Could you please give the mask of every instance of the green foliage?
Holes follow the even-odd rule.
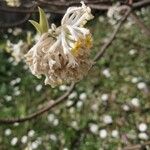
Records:
[[[48,32],[49,27],[47,17],[46,19],[46,15],[43,10],[44,9],[42,9],[39,7],[38,6],[39,12],[39,17],[40,15],[39,19],[39,23],[35,21],[31,20],[28,21],[36,28],[36,30],[41,34],[42,34],[46,32]]]
[[[64,103],[45,114],[28,122],[20,124],[8,125],[0,125],[0,150],[26,150],[27,146],[34,143],[39,142],[37,150],[57,150],[67,148],[70,150],[114,150],[121,149],[129,143],[132,144],[138,144],[146,140],[141,140],[138,136],[140,132],[138,126],[141,122],[147,124],[147,133],[150,129],[150,118],[149,114],[150,110],[150,96],[149,92],[150,86],[150,53],[149,38],[142,34],[138,27],[134,24],[129,27],[125,23],[114,42],[108,49],[104,56],[97,63],[89,73],[86,78],[78,83],[74,91],[75,95],[72,99],[70,98]],[[60,87],[54,89],[49,86],[44,85],[43,79],[38,79],[32,75],[23,62],[16,64],[12,61],[10,61],[11,56],[4,51],[5,47],[5,41],[3,40],[0,45],[0,113],[0,117],[6,118],[13,117],[23,117],[34,112],[38,109],[47,104],[46,102],[51,99],[53,100],[64,93],[63,92]],[[109,21],[105,16],[100,23],[98,16],[89,26],[94,36],[94,44],[92,52],[92,58],[100,49],[106,39],[110,34],[114,28],[114,27],[107,22]],[[145,23],[150,27],[150,14],[148,12],[141,16]],[[110,124],[104,123],[103,118],[106,115],[111,115],[113,122]],[[148,89],[148,91],[141,90],[137,87],[140,82],[145,82]],[[95,134],[90,131],[90,124],[95,124],[98,126],[98,130]],[[102,139],[99,135],[99,131],[104,128],[107,132],[107,137]],[[139,107],[133,106],[131,102],[133,98],[137,98],[139,101]],[[112,137],[112,130],[116,130],[120,133],[117,138]],[[110,74],[107,78],[102,71],[109,68]],[[12,145],[12,139],[16,136],[18,140],[16,144]],[[104,94],[108,94],[108,99],[105,101],[101,99]],[[23,144],[22,140],[23,136],[27,136],[27,142]],[[122,107],[125,105],[129,106],[129,110],[125,111]],[[83,100],[81,100],[81,96],[84,92],[87,97]],[[12,81],[18,78],[22,80],[14,84]],[[7,135],[8,128],[11,130],[11,134]],[[11,39],[19,40],[18,37],[11,37]],[[31,137],[32,129],[36,132]],[[41,23],[39,23],[39,29],[43,32],[41,29]],[[41,90],[37,90],[39,86],[42,86]],[[45,14],[39,9],[41,12],[41,16]],[[133,79],[137,79],[137,82],[133,82]],[[15,94],[20,90],[20,94]]]

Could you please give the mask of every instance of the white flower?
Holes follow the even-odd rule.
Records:
[[[103,122],[106,124],[111,124],[113,121],[111,116],[109,115],[104,115],[103,118]]]
[[[19,124],[20,123],[16,122],[13,124],[15,127],[19,126]]]
[[[16,36],[17,36],[23,32],[22,28],[20,28],[16,27],[13,31],[13,35]]]
[[[76,105],[78,107],[76,108],[81,108],[83,105],[83,101],[78,101]]]
[[[125,111],[129,111],[130,109],[131,108],[127,105],[126,104],[122,105],[123,110]]]
[[[107,101],[109,97],[109,95],[107,94],[102,94],[102,95],[101,97],[102,101]]]
[[[74,102],[75,101],[69,100],[66,102],[66,106],[70,107]]]
[[[91,105],[91,110],[94,111],[98,111],[99,105],[96,103],[95,103]]]
[[[111,76],[110,72],[108,68],[107,68],[102,71],[102,72],[105,77],[108,78]]]
[[[21,4],[20,0],[4,0],[6,1],[8,6],[13,7],[19,7]]]
[[[21,139],[21,141],[23,144],[27,143],[28,138],[25,134]]]
[[[61,85],[59,88],[60,91],[65,91],[69,88],[65,85]]]
[[[41,91],[42,87],[41,83],[40,85],[39,83],[35,88],[35,89],[37,92]]]
[[[73,121],[72,120],[71,125],[73,128],[78,129],[78,125],[77,121]]]
[[[141,140],[148,140],[149,137],[148,136],[146,133],[139,133],[138,136]]]
[[[5,135],[7,136],[11,135],[12,132],[11,129],[6,129],[4,132]]]
[[[130,56],[131,55],[135,55],[135,54],[137,51],[138,50],[132,49],[129,51]]]
[[[31,148],[33,149],[37,149],[38,147],[38,143],[35,141],[31,143]]]
[[[47,118],[49,122],[53,122],[55,118],[55,115],[53,114],[49,114],[47,117]]]
[[[147,125],[144,123],[140,123],[138,126],[139,131],[144,132],[147,130]]]
[[[107,136],[107,131],[105,129],[101,129],[99,132],[99,134],[100,138],[105,139]]]
[[[68,8],[61,22],[61,27],[56,27],[53,23],[48,33],[44,33],[40,38],[36,44],[32,47],[26,55],[26,62],[29,66],[32,73],[38,77],[44,74],[46,78],[45,80],[45,84],[49,84],[53,87],[65,83],[75,82],[82,79],[87,73],[91,66],[92,66],[93,62],[89,59],[90,49],[92,45],[92,40],[90,32],[87,28],[84,27],[88,20],[92,19],[91,11],[89,7],[85,6],[83,2],[81,7],[72,7]]]
[[[21,61],[24,57],[24,53],[25,53],[28,47],[26,43],[25,43],[21,40],[17,41],[19,42],[15,44],[11,43],[8,39],[7,41],[7,51],[10,52],[16,63],[16,64]]]
[[[12,96],[6,95],[4,97],[7,102],[11,101],[12,100]]]
[[[93,123],[91,123],[90,126],[90,131],[95,134],[98,133],[98,125]]]
[[[50,134],[49,137],[51,140],[56,141],[57,141],[57,138],[55,134]]]
[[[100,21],[98,22],[104,22],[105,20],[104,16],[99,16],[98,20]]]
[[[72,106],[69,110],[69,112],[73,114],[75,112],[75,108],[73,107]]]
[[[59,124],[59,120],[58,119],[54,119],[53,124],[55,126],[57,126]]]
[[[139,107],[140,106],[139,99],[138,98],[134,98],[131,100],[131,104],[136,107]]]
[[[17,144],[18,140],[17,136],[16,138],[15,136],[13,139],[12,137],[11,144],[13,146],[15,146]]]
[[[86,100],[87,96],[87,94],[86,93],[82,93],[79,95],[79,99],[82,100]]]
[[[19,96],[21,93],[21,91],[17,90],[15,92],[14,90],[14,95],[17,96]]]
[[[30,130],[28,133],[29,138],[30,137],[33,137],[35,135],[35,131],[34,130]]]
[[[119,137],[119,133],[118,130],[112,130],[112,137],[117,138]]]
[[[133,77],[131,81],[133,83],[137,83],[139,79],[137,77]]]
[[[68,99],[72,99],[77,97],[77,92],[76,91],[72,92],[69,96]]]
[[[118,20],[121,19],[120,10],[121,12],[121,6],[120,8],[118,4],[117,4],[113,6],[108,9],[107,15],[110,19],[114,19]]]
[[[141,90],[142,90],[147,88],[147,86],[145,82],[140,82],[137,84],[137,88]]]

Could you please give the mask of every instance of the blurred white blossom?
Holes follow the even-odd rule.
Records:
[[[142,132],[143,133],[139,133],[138,136],[141,140],[148,140],[149,137],[148,136],[146,133]]]
[[[131,81],[132,83],[136,83],[140,80],[136,77],[133,77]]]
[[[35,131],[34,130],[30,130],[28,133],[29,138],[30,137],[33,137],[35,135]]]
[[[147,130],[147,124],[143,123],[140,123],[138,126],[139,131],[144,132]]]
[[[111,124],[113,121],[111,116],[109,115],[104,115],[103,118],[103,122],[106,124]]]
[[[129,111],[130,109],[130,108],[127,104],[123,104],[122,107],[124,111]]]
[[[65,85],[60,85],[59,88],[60,91],[65,91],[69,88]]]
[[[21,40],[18,41],[18,43],[11,43],[10,40],[7,40],[7,44],[6,48],[7,52],[11,53],[11,54],[14,59],[16,63],[16,64],[21,61],[24,57],[24,53],[25,53],[28,47],[27,43],[25,43]]]
[[[89,127],[90,127],[90,131],[95,134],[99,133],[98,132],[98,128],[99,128],[97,124],[91,123]]]
[[[21,4],[20,0],[5,0],[8,6],[13,7],[19,7]]]
[[[118,130],[112,130],[112,134],[111,132],[112,137],[117,138],[119,137],[119,133]]]
[[[18,138],[17,137],[13,137],[11,140],[11,145],[14,146],[17,144],[18,140]]]
[[[6,136],[12,135],[10,134],[12,133],[11,128],[10,130],[9,128],[5,130],[4,133]]]
[[[76,108],[81,108],[83,105],[83,101],[81,101],[79,100],[76,105],[78,107]]]
[[[21,141],[23,144],[27,143],[28,138],[25,134],[23,137],[22,135]]]
[[[131,99],[131,104],[136,107],[139,107],[140,105],[139,99],[138,98],[135,98]]]
[[[102,101],[107,101],[109,97],[109,95],[105,93],[106,94],[102,94],[101,97]]]
[[[35,89],[37,92],[41,91],[42,87],[41,83],[40,85],[39,83],[35,88]]]
[[[133,49],[132,48],[129,52],[129,53],[131,56],[136,54],[137,50]]]
[[[102,71],[103,75],[107,78],[111,77],[110,70],[107,68]]]
[[[51,140],[56,141],[57,141],[57,138],[55,134],[50,134],[49,137]]]
[[[49,122],[53,122],[55,118],[55,115],[53,114],[49,114],[47,117],[47,118]]]
[[[85,99],[86,101],[87,95],[86,93],[82,93],[79,95],[79,99],[84,101]]]
[[[78,97],[76,96],[78,95],[76,91],[75,91],[71,93],[68,98],[71,99]]]
[[[147,88],[147,86],[145,82],[140,82],[137,84],[137,88],[141,90],[143,90]]]
[[[99,134],[100,138],[105,139],[107,136],[107,131],[105,129],[101,129],[99,132]]]

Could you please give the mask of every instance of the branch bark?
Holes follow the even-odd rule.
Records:
[[[143,149],[148,145],[150,145],[150,141],[146,141],[148,142],[145,142],[141,144],[133,145],[125,147],[123,150],[143,150],[141,149],[145,150]]]
[[[143,31],[145,34],[146,35],[149,37],[150,35],[150,30],[143,22],[133,11],[130,15],[135,23],[138,25],[142,32]]]

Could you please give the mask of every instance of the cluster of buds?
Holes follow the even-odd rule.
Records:
[[[93,17],[91,13],[91,9],[82,2],[82,7],[72,7],[68,8],[64,16],[61,21],[61,26],[57,27],[52,23],[50,30],[43,11],[40,8],[40,19],[44,18],[44,21],[40,21],[40,25],[36,22],[32,21],[31,22],[42,34],[40,38],[36,44],[29,50],[25,57],[28,65],[31,71],[35,76],[40,77],[41,75],[45,75],[45,84],[49,84],[53,87],[65,83],[76,82],[82,79],[87,73],[93,63],[89,57],[92,44],[92,38],[89,29],[84,27],[88,20],[92,19]]]
[[[117,21],[121,19],[123,14],[124,14],[124,10],[125,12],[129,7],[125,5],[121,5],[118,3],[114,5],[109,8],[107,14],[108,18],[110,19],[109,22],[113,24],[116,24]]]
[[[25,43],[21,40],[18,41],[18,43],[11,43],[11,41],[7,40],[6,47],[6,51],[11,54],[11,55],[14,59],[15,62],[18,63],[24,58],[24,54],[25,54],[28,48],[28,47],[27,43]]]
[[[13,7],[19,7],[21,4],[20,0],[5,0],[8,6]]]

